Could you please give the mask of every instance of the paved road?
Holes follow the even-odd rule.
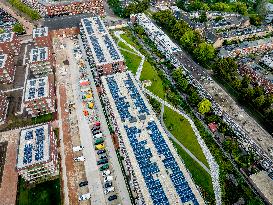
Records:
[[[103,132],[106,137],[105,140],[106,140],[107,148],[109,152],[110,160],[112,164],[115,176],[116,176],[116,183],[120,199],[123,205],[130,205],[131,201],[129,195],[122,172],[115,150],[107,124],[104,114],[102,106],[99,99],[98,93],[96,92],[96,88],[94,83],[91,83],[91,87],[93,91],[93,95],[95,103],[95,108],[99,118],[101,122],[101,128]],[[86,62],[87,68],[91,82],[95,82],[92,75],[90,66],[89,65],[85,51],[82,44],[81,40],[80,39],[80,44],[82,52],[83,52],[83,56]]]
[[[67,44],[67,51],[68,57],[70,64],[69,68],[70,70],[70,75],[72,83],[72,88],[74,96],[76,111],[77,116],[81,142],[81,145],[85,147],[83,150],[83,155],[86,159],[84,163],[85,164],[86,176],[88,181],[88,185],[91,195],[91,205],[98,205],[107,204],[104,196],[103,189],[97,164],[96,163],[96,153],[93,144],[93,139],[89,124],[83,114],[83,108],[81,99],[80,94],[79,81],[79,77],[78,67],[75,62],[76,60],[72,53],[73,46],[71,40]]]

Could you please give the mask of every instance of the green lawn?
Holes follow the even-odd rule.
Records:
[[[121,41],[119,41],[118,46],[121,48],[128,50],[132,52],[136,52],[135,51],[131,49],[131,48]]]
[[[49,114],[46,114],[35,117],[32,118],[32,122],[36,124],[38,124],[48,122],[53,120],[53,114],[51,113],[47,113]]]
[[[20,179],[19,182],[19,188],[17,198],[17,205],[61,205],[60,186],[60,180],[58,179],[50,181],[47,181],[43,183],[39,184],[32,188],[26,188],[24,187],[24,183],[22,179]]]
[[[176,112],[165,106],[164,113],[164,122],[169,131],[178,139],[180,143],[181,143],[189,150],[202,162],[208,167],[208,164],[204,154],[203,154],[202,150],[192,129],[190,124],[189,123],[185,118]]]
[[[149,62],[145,61],[143,67],[140,78],[141,81],[146,80],[150,80],[152,83],[152,85],[146,88],[152,92],[159,97],[163,99],[164,99],[164,90],[163,83],[161,79],[158,75],[157,71],[155,69]]]
[[[127,43],[131,45],[137,49],[138,48],[135,44],[126,33],[124,33],[119,36],[124,39]]]
[[[192,178],[196,184],[202,188],[202,192],[206,199],[207,200],[212,201],[210,202],[214,201],[214,193],[213,189],[211,176],[194,160],[176,143],[173,141],[174,146],[177,148],[178,153],[181,157],[182,158],[187,169],[188,169],[192,176]],[[215,203],[210,203],[213,204]]]
[[[126,63],[127,66],[129,70],[133,72],[135,74],[137,71],[139,65],[141,61],[141,57],[137,55],[124,51],[125,50],[120,50],[121,54],[124,56]]]

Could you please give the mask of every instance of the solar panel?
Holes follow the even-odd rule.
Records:
[[[113,44],[108,35],[105,35],[103,36],[106,47],[107,45],[107,49],[108,49],[112,59],[115,60],[121,59],[120,58],[120,57],[118,53]]]
[[[178,194],[180,198],[183,203],[191,201],[196,205],[198,204],[198,203],[182,172],[179,167],[168,146],[157,126],[155,122],[151,120],[148,124],[147,129],[150,130],[150,136],[156,148],[159,155],[163,155],[165,157],[163,161],[165,168],[172,171],[171,172],[170,177]]]
[[[33,131],[31,130],[32,131],[27,131],[25,136],[25,140],[28,140],[33,139]]]

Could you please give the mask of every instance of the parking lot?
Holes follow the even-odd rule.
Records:
[[[65,200],[64,201],[68,200],[72,204],[78,204],[78,197],[89,192],[88,186],[84,186],[80,187],[80,182],[86,181],[86,177],[85,166],[83,162],[77,162],[73,159],[82,155],[82,151],[74,151],[73,147],[79,146],[81,143],[80,139],[77,119],[75,110],[73,107],[73,101],[70,100],[73,99],[73,94],[70,79],[66,77],[66,72],[68,65],[64,62],[67,58],[65,51],[60,48],[60,44],[59,39],[55,39],[54,44],[54,48],[56,55],[57,68],[58,68],[56,73],[57,83],[59,87],[59,92],[57,95],[60,101],[60,105],[61,107],[60,111],[62,116],[60,120],[62,121],[60,129],[63,130],[59,132],[63,134],[63,140],[64,150],[61,155],[63,161],[62,166],[62,172],[64,186],[63,191],[64,189]],[[90,204],[90,201],[82,201],[81,204],[86,205]],[[68,199],[66,199],[67,195]]]
[[[98,110],[97,106],[99,102],[98,95],[95,86],[91,88],[90,84],[94,86],[94,82],[90,79],[91,71],[88,72],[85,66],[85,61],[80,57],[81,52],[76,40],[72,40],[67,38],[63,39],[59,38],[55,45],[57,56],[60,56],[58,69],[60,74],[60,78],[67,79],[70,77],[71,86],[67,92],[72,92],[71,96],[67,96],[68,101],[66,111],[69,113],[70,119],[73,123],[72,130],[78,132],[72,135],[72,140],[73,147],[80,146],[85,147],[80,151],[72,153],[79,162],[74,162],[74,164],[82,164],[85,168],[86,178],[88,182],[88,186],[89,192],[78,192],[78,197],[82,194],[90,193],[91,199],[90,197],[91,204],[95,204],[99,205],[104,204],[109,204],[114,205],[119,204],[123,199],[127,202],[123,204],[130,204],[130,200],[122,174],[120,169],[111,138],[106,122],[92,131],[93,124],[99,121],[103,114],[101,110]],[[73,138],[79,133],[80,141]],[[99,134],[99,139],[94,139],[96,134]],[[69,82],[65,81],[65,85],[68,86]],[[111,176],[106,178],[102,174]],[[111,195],[113,200],[108,200]],[[110,170],[103,173],[103,170]],[[66,65],[62,64],[65,60]],[[78,49],[74,50],[76,46]]]

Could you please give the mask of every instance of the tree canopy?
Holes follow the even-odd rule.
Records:
[[[198,109],[199,113],[203,114],[208,113],[211,109],[212,104],[211,103],[208,99],[203,99],[198,105]]]
[[[200,43],[197,47],[193,52],[194,55],[197,60],[203,64],[207,64],[210,60],[214,59],[215,55],[215,51],[214,47],[210,44],[206,43]]]

